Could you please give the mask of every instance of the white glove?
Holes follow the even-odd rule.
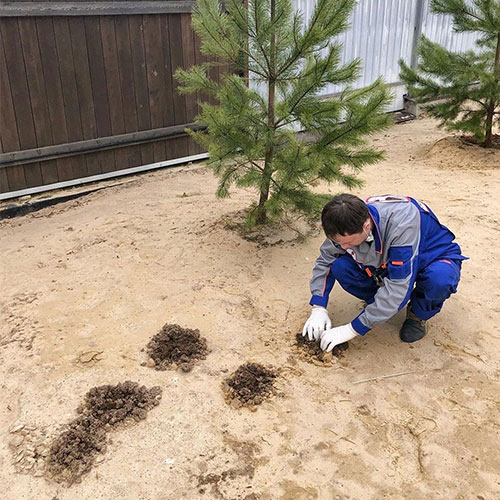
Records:
[[[324,331],[321,336],[320,346],[323,351],[329,352],[337,345],[350,340],[358,335],[349,322],[349,324],[329,329]]]
[[[325,330],[331,328],[331,321],[329,317],[328,313],[326,309],[322,307],[313,307],[311,314],[304,326],[302,334],[305,338],[306,334],[307,334],[309,340],[319,340],[321,333]]]

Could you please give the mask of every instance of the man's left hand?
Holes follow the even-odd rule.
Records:
[[[351,324],[341,326],[337,327],[326,330],[321,334],[320,346],[323,351],[329,352],[337,345],[350,340],[357,336],[359,334],[352,328]]]

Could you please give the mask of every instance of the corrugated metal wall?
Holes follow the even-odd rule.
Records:
[[[402,57],[409,60],[411,53],[417,0],[360,0],[354,8],[350,21],[351,25],[350,29],[339,37],[339,41],[343,44],[343,63],[350,61],[355,58],[361,58],[363,68],[362,75],[355,84],[356,88],[362,87],[371,83],[381,75],[387,83],[393,83],[399,81],[399,71],[398,60]],[[304,12],[306,20],[311,17],[316,1],[309,0],[295,0],[295,6]],[[329,94],[341,91],[342,87],[330,85],[324,90],[324,94]]]
[[[451,16],[436,15],[431,13],[429,9],[430,0],[423,0],[424,4],[423,13],[422,33],[432,41],[440,44],[452,51],[465,51],[474,48],[474,42],[477,36],[473,33],[454,33],[452,30],[452,21]]]
[[[421,32],[433,41],[437,42],[454,51],[473,49],[475,34],[457,34],[452,31],[451,17],[432,14],[429,10],[430,0],[359,0],[351,15],[351,28],[338,38],[343,45],[342,63],[347,62],[360,57],[363,67],[362,75],[354,85],[355,88],[360,88],[371,83],[380,76],[391,86],[394,97],[390,110],[394,111],[404,108],[403,96],[406,92],[406,87],[399,80],[399,59],[404,59],[409,65],[411,61],[415,34],[418,35],[420,25]],[[295,8],[302,11],[306,20],[310,19],[316,0],[294,0]],[[320,95],[327,95],[342,91],[341,87],[329,85]]]

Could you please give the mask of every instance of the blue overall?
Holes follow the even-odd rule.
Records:
[[[418,272],[416,277],[415,286],[410,296],[410,306],[417,317],[424,320],[431,318],[440,311],[444,302],[451,294],[456,292],[460,278],[461,260],[454,260],[449,259],[440,259],[431,263],[426,267]],[[345,254],[336,259],[330,268],[331,277],[339,283],[347,292],[369,304],[374,301],[374,297],[379,288],[374,279],[366,274],[349,255]]]

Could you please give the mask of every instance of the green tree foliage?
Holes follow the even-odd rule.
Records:
[[[417,102],[426,104],[424,108],[441,121],[441,125],[450,130],[457,130],[474,135],[477,141],[487,147],[493,147],[493,126],[500,122],[500,0],[432,0],[430,9],[437,14],[450,14],[453,18],[454,32],[477,32],[477,50],[463,53],[454,53],[422,36],[418,47],[419,61],[416,69],[410,68],[401,60],[401,77],[408,85],[410,94]],[[432,102],[441,98],[446,98],[445,102]]]
[[[360,90],[349,91],[349,86],[360,74],[359,59],[340,66],[341,45],[332,39],[346,29],[355,0],[318,0],[310,21],[306,23],[301,12],[294,12],[291,0],[225,0],[224,9],[218,0],[198,0],[192,19],[194,29],[200,38],[202,53],[227,65],[231,70],[224,72],[220,83],[209,77],[209,69],[216,61],[192,67],[187,71],[179,69],[176,73],[181,94],[200,92],[213,96],[217,104],[204,102],[197,121],[208,126],[206,132],[189,132],[210,154],[209,164],[219,178],[217,196],[228,197],[231,184],[256,189],[259,197],[248,217],[249,224],[265,223],[268,218],[279,217],[286,209],[294,209],[313,214],[324,204],[325,197],[312,192],[309,186],[316,180],[335,181],[349,188],[360,185],[356,174],[364,165],[376,163],[383,155],[365,145],[365,136],[388,126],[389,118],[381,112],[390,99],[386,89],[380,80]],[[336,99],[320,99],[314,96],[328,84],[342,85],[345,90]],[[318,138],[313,142],[301,140],[295,132],[298,128]],[[249,76],[264,92],[259,92],[249,84]]]

